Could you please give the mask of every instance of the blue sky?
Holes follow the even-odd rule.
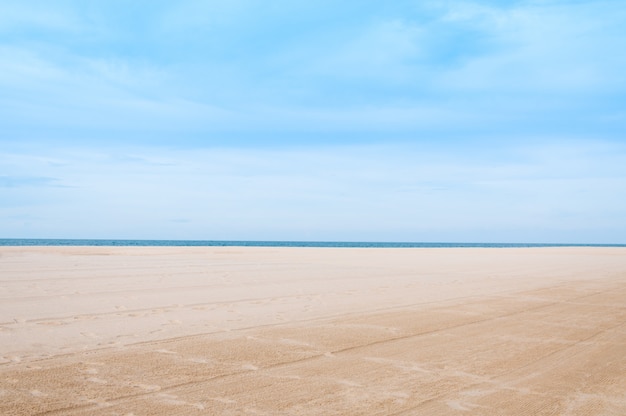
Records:
[[[626,9],[621,1],[391,1],[204,1],[3,1],[0,5],[0,237],[85,238],[224,239],[626,243],[626,53]]]

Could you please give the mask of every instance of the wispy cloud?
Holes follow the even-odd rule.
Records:
[[[251,129],[291,130],[298,125],[302,132],[326,122],[341,129],[394,128],[409,132],[486,129],[495,119],[520,128],[552,126],[567,132],[568,123],[555,120],[587,118],[588,125],[571,127],[570,132],[591,131],[609,118],[612,130],[623,122],[616,97],[624,93],[626,60],[617,51],[624,47],[621,28],[626,16],[618,2],[571,3],[559,2],[498,4],[479,2],[423,3],[420,8],[406,1],[384,10],[367,3],[361,8],[323,3],[315,7],[280,2],[274,7],[262,7],[256,2],[241,1],[226,5],[185,2],[179,4],[151,3],[149,7],[134,7],[117,16],[108,5],[90,8],[71,2],[54,14],[43,6],[33,8],[33,12],[15,4],[6,10],[34,27],[15,38],[16,28],[7,24],[0,56],[3,115],[0,120],[17,135],[33,125],[74,131],[71,135],[95,136],[105,131],[153,132],[161,130],[200,134]],[[69,40],[58,34],[64,30],[79,40]],[[49,24],[41,17],[50,14]]]
[[[40,176],[0,176],[0,187],[8,188],[27,187],[39,187],[56,186],[58,181],[56,178]]]
[[[507,8],[492,7],[476,4],[455,4],[444,16],[444,20],[476,27],[499,47],[493,53],[476,57],[457,70],[446,76],[453,87],[460,88],[481,89],[529,92],[540,88],[543,93],[593,93],[606,88],[625,87],[623,72],[615,69],[624,67],[626,60],[622,55],[612,52],[624,46],[620,26],[626,18],[626,14],[617,2],[611,1],[570,3],[558,2],[521,4]]]
[[[53,175],[72,187],[42,194],[21,208],[21,212],[37,214],[42,203],[47,206],[41,226],[51,221],[73,236],[164,238],[171,235],[187,238],[326,239],[436,239],[437,233],[468,241],[481,236],[498,239],[497,230],[508,230],[538,240],[574,239],[563,231],[594,229],[608,240],[617,241],[626,224],[618,214],[626,209],[618,190],[626,186],[626,174],[621,167],[626,163],[626,147],[608,143],[585,142],[576,144],[553,142],[547,145],[536,143],[515,150],[507,146],[494,146],[486,155],[484,149],[469,151],[446,151],[431,145],[335,145],[264,149],[218,148],[192,151],[151,149],[138,159],[122,147],[111,153],[76,149],[58,153],[56,157],[65,159],[66,164],[53,167],[46,163],[30,163],[36,173]],[[4,226],[19,234],[20,221],[8,221]],[[67,215],[77,219],[76,228],[62,221]],[[18,213],[15,208],[5,208],[4,215],[10,218]],[[94,215],[100,219],[85,229],[85,221]]]

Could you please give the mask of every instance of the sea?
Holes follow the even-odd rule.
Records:
[[[198,240],[143,240],[121,239],[0,239],[0,246],[108,246],[179,247],[189,246],[196,247],[305,247],[352,248],[513,248],[536,247],[626,247],[626,244],[573,244],[551,243],[507,243],[451,242],[350,242],[328,241],[250,241]]]

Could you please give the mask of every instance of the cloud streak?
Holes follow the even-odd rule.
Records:
[[[324,4],[314,9],[285,3],[265,11],[255,2],[236,2],[228,7],[188,2],[173,8],[162,2],[113,17],[112,5],[91,10],[70,1],[61,16],[52,14],[48,24],[38,17],[48,12],[38,7],[31,16],[13,6],[10,11],[52,38],[49,44],[34,30],[16,38],[17,28],[5,24],[4,46],[1,51],[4,123],[22,131],[34,116],[40,126],[60,126],[90,135],[107,128],[153,131],[153,127],[209,132],[267,127],[279,130],[294,116],[303,128],[338,119],[338,125],[359,131],[363,121],[383,127],[396,122],[405,131],[443,131],[452,125],[471,130],[496,118],[526,128],[536,120],[540,126],[547,123],[546,112],[554,119],[588,117],[588,131],[600,124],[592,118],[613,119],[612,129],[621,128],[618,96],[624,96],[626,59],[616,52],[624,46],[621,25],[626,17],[616,1],[585,3],[519,3],[496,5],[474,2],[448,2],[444,6],[415,8],[409,1],[387,10],[368,4],[360,11],[350,4],[340,7]],[[341,24],[321,24],[329,15],[348,19]],[[65,33],[77,33],[88,40],[67,41]],[[414,113],[413,123],[402,122],[405,113]],[[567,131],[567,123],[552,123]],[[435,121],[450,118],[454,122]]]
[[[585,141],[574,149],[570,143],[546,146],[537,144],[513,151],[507,147],[498,147],[481,156],[412,145],[359,145],[264,149],[153,150],[136,158],[130,149],[120,148],[113,154],[74,150],[74,155],[64,151],[53,156],[64,161],[53,166],[44,159],[25,155],[34,171],[42,175],[54,175],[65,188],[43,194],[18,209],[5,208],[3,214],[7,218],[26,212],[34,215],[40,206],[50,205],[39,225],[43,228],[48,223],[59,224],[56,233],[69,233],[71,237],[134,238],[163,238],[167,234],[182,238],[333,239],[437,240],[438,232],[463,241],[476,241],[480,229],[484,240],[501,239],[496,229],[512,231],[537,241],[577,241],[566,230],[592,228],[607,241],[617,241],[626,227],[626,222],[614,216],[626,209],[618,191],[626,185],[626,175],[621,167],[626,161],[626,147]],[[19,221],[5,223],[6,230],[19,235]],[[61,220],[67,217],[79,219],[75,228]],[[91,217],[100,219],[85,229],[84,221]],[[569,151],[568,159],[560,158]]]

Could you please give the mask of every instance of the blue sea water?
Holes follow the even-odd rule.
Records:
[[[369,248],[461,248],[465,247],[488,248],[512,248],[535,247],[626,247],[626,244],[570,244],[548,243],[466,243],[444,242],[351,242],[297,241],[230,241],[208,240],[138,240],[116,239],[0,239],[0,246],[147,246],[174,246],[178,247],[187,246],[197,246],[217,247],[221,246],[236,247],[304,247]]]

